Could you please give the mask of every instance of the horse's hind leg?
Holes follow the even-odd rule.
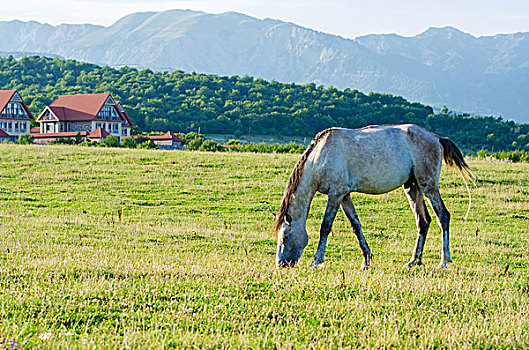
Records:
[[[443,202],[439,192],[438,187],[434,189],[429,189],[427,190],[423,189],[424,194],[429,200],[431,205],[434,210],[438,220],[438,223],[442,230],[442,234],[443,250],[440,263],[438,267],[443,269],[446,268],[447,263],[453,261],[451,257],[449,243],[449,230],[450,214]]]
[[[359,242],[360,247],[363,253],[364,261],[362,264],[361,269],[367,269],[370,267],[371,253],[370,249],[366,241],[361,228],[361,224],[359,220],[352,201],[350,195],[346,195],[342,201],[341,204],[342,209],[346,216]]]
[[[422,265],[422,259],[423,251],[430,223],[431,223],[431,218],[427,210],[423,194],[417,183],[416,179],[413,177],[403,184],[403,187],[411,208],[415,216],[418,231],[418,235],[412,258],[408,263],[404,265],[404,268],[412,268],[415,264]]]

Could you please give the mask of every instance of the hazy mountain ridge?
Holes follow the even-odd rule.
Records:
[[[249,75],[283,82],[314,83],[341,88],[349,87],[367,92],[374,91],[395,94],[439,108],[445,104],[455,110],[481,114],[492,114],[529,122],[529,101],[525,92],[529,86],[529,33],[506,34],[478,38],[450,27],[432,28],[414,37],[404,37],[393,34],[364,36],[352,40],[302,27],[294,24],[270,19],[261,20],[234,12],[215,15],[187,10],[135,13],[124,17],[109,27],[90,25],[52,25],[21,21],[0,22],[0,52],[37,52],[114,66],[146,67],[156,70],[179,70],[228,75]]]

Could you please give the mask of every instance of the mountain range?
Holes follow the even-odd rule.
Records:
[[[521,122],[529,122],[529,33],[503,34],[493,36],[475,37],[452,27],[432,28],[414,37],[405,37],[394,34],[371,35],[350,39],[320,32],[291,23],[270,19],[259,19],[233,12],[214,14],[185,10],[136,13],[124,17],[108,27],[88,24],[63,24],[56,26],[36,22],[8,21],[0,22],[0,55],[39,55],[68,58],[116,67],[125,66],[163,71],[179,70],[224,75],[246,75],[283,82],[308,83],[392,94],[439,108],[445,105],[455,111],[481,115],[493,115]]]

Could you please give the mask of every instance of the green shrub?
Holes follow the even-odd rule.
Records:
[[[502,151],[494,153],[483,150],[483,149],[477,152],[477,157],[481,159],[491,158],[495,158],[499,160],[509,161],[514,162],[529,162],[529,152],[521,150],[509,151]]]
[[[20,136],[17,141],[17,144],[33,144],[34,142],[34,140],[32,136],[29,135],[31,134],[24,134]]]

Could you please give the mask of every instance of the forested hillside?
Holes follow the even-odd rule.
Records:
[[[196,131],[199,127],[203,133],[217,133],[246,134],[250,127],[252,134],[289,135],[311,136],[329,126],[358,127],[370,124],[397,123],[410,122],[425,126],[438,134],[450,137],[465,149],[477,150],[481,149],[496,150],[529,149],[529,125],[503,121],[494,117],[481,118],[464,115],[455,115],[446,110],[435,116],[431,107],[409,102],[400,97],[374,93],[367,95],[355,90],[326,88],[312,84],[303,85],[278,83],[248,77],[189,74],[179,71],[171,73],[155,73],[149,70],[140,71],[126,67],[118,69],[74,61],[36,57],[28,57],[18,60],[11,58],[0,59],[0,89],[17,89],[25,100],[32,112],[37,115],[47,105],[61,94],[108,92],[121,102],[139,129],[146,131],[161,131],[170,130],[177,132]]]

